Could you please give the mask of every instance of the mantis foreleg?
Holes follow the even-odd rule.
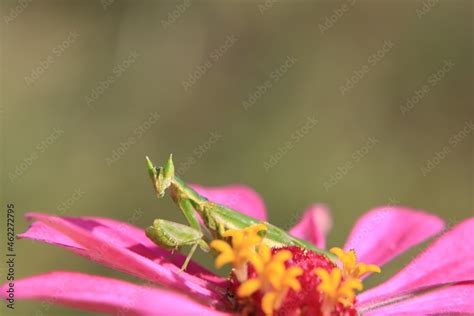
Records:
[[[201,226],[199,223],[196,213],[190,200],[186,199],[182,199],[177,202],[177,203],[181,210],[187,221],[191,227],[197,230],[202,231]]]
[[[191,249],[184,263],[181,268],[181,271],[185,270],[198,245],[205,252],[209,252],[209,247],[203,239],[203,235],[201,231],[185,225],[161,219],[156,219],[151,226],[146,229],[146,234],[153,242],[162,247],[169,249],[178,249],[184,246],[191,246]]]

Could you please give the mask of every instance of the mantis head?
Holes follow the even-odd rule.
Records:
[[[174,177],[174,165],[172,159],[172,154],[163,167],[155,167],[151,161],[148,157],[146,157],[147,165],[148,172],[154,186],[155,191],[158,197],[163,197],[167,188],[169,188],[171,184]]]

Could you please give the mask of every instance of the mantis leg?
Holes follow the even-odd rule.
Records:
[[[192,245],[191,249],[182,266],[180,270],[180,272],[183,272],[187,267],[191,259],[197,248],[198,245],[202,251],[203,250],[205,252],[209,252],[210,250],[209,246],[208,245],[203,239],[199,239]]]
[[[191,248],[191,249],[182,266],[180,270],[178,271],[182,272],[186,269],[189,263],[191,258],[196,250],[199,243],[199,241],[196,241]]]
[[[177,203],[190,226],[191,227],[198,231],[202,232],[201,226],[199,222],[197,217],[196,212],[190,200],[188,199],[179,199]]]

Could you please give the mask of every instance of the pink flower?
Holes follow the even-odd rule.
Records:
[[[14,299],[38,299],[82,309],[124,315],[232,315],[231,305],[227,298],[228,281],[191,262],[186,271],[179,274],[179,269],[185,257],[178,253],[173,254],[157,246],[146,237],[143,229],[111,219],[92,217],[62,217],[36,213],[28,213],[27,218],[35,221],[26,232],[18,236],[60,246],[80,255],[112,268],[146,281],[140,285],[111,278],[73,272],[57,271],[14,281]],[[474,242],[472,236],[474,229],[474,217],[459,224],[433,242],[428,248],[398,273],[383,283],[358,295],[355,308],[365,315],[406,315],[464,313],[474,313]],[[380,266],[412,247],[441,232],[445,225],[440,218],[423,212],[399,207],[382,207],[370,211],[358,220],[349,237],[344,249],[354,249],[359,260]],[[252,190],[243,186],[232,186],[221,188],[208,188],[193,186],[203,195],[216,202],[223,204],[260,219],[266,219],[265,207],[260,197]],[[331,226],[331,219],[325,206],[313,205],[305,214],[302,219],[290,232],[294,235],[312,242],[321,247],[325,246],[325,235]],[[8,287],[6,283],[2,288],[2,295],[8,300]]]

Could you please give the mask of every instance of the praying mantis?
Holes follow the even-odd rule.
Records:
[[[180,271],[184,271],[198,246],[205,252],[210,252],[208,241],[215,239],[225,239],[224,232],[230,229],[242,229],[262,222],[230,208],[213,202],[204,197],[189,186],[176,175],[171,154],[168,160],[163,167],[155,167],[147,156],[146,159],[148,172],[153,184],[155,192],[158,198],[163,198],[168,189],[173,202],[179,207],[189,226],[161,219],[155,219],[152,225],[145,230],[147,237],[159,246],[169,249],[178,249],[184,246],[190,246],[191,249]],[[298,246],[321,254],[334,261],[334,255],[308,242],[290,235],[285,231],[267,222],[263,222],[267,227],[266,231],[261,232],[263,239],[263,243],[270,247]],[[200,215],[203,225],[198,221]]]

